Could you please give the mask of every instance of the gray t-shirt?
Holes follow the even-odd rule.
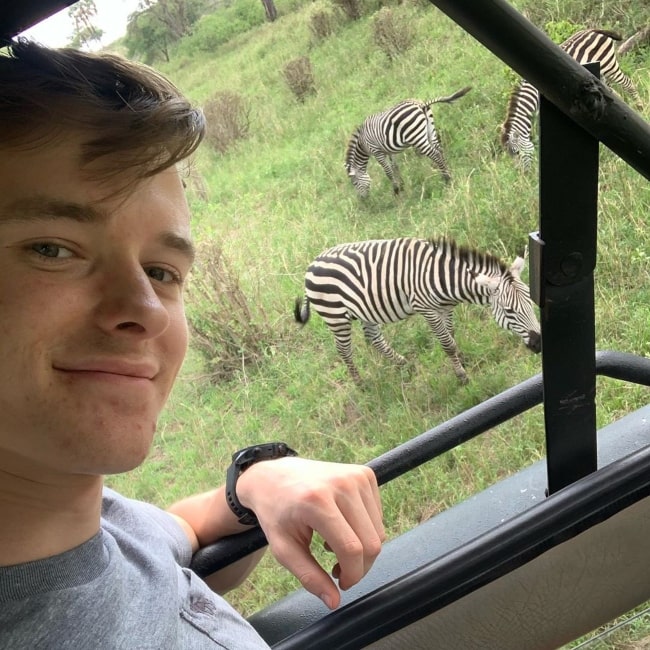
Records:
[[[100,532],[87,542],[65,553],[46,559],[8,567],[0,567],[0,649],[7,650],[212,650],[218,648],[231,650],[268,649],[267,645],[244,619],[189,569],[191,547],[183,531],[167,513],[149,504],[127,499],[105,488]]]

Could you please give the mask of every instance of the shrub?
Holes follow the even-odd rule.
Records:
[[[333,0],[336,5],[341,8],[341,9],[347,17],[352,20],[357,20],[362,16],[361,7],[361,0]]]
[[[388,57],[392,61],[407,50],[412,44],[414,40],[414,32],[408,21],[395,15],[391,9],[384,7],[377,14],[373,22],[373,31],[375,43]]]
[[[238,141],[247,137],[250,129],[250,107],[240,95],[227,91],[222,91],[215,94],[206,104],[204,109],[207,125],[206,141],[219,153],[224,153]]]
[[[307,96],[316,92],[315,84],[310,59],[303,56],[288,62],[283,69],[283,75],[290,89],[294,95],[299,101],[304,102]]]
[[[311,14],[309,24],[311,32],[317,41],[323,40],[334,33],[335,27],[334,17],[331,11],[317,10]]]
[[[205,360],[210,381],[217,383],[229,380],[244,367],[260,359],[264,348],[264,332],[266,328],[266,318],[262,311],[257,315],[258,321],[254,319],[246,297],[239,287],[238,280],[228,269],[221,249],[217,244],[210,242],[199,247],[193,273],[187,289],[187,316],[191,336],[190,344]]]

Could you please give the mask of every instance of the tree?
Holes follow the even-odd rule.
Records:
[[[168,48],[170,37],[167,28],[147,11],[131,14],[127,26],[125,41],[128,57],[136,57],[149,64],[161,58],[169,62],[169,52]]]
[[[97,13],[97,9],[94,0],[80,0],[68,9],[68,14],[74,23],[74,33],[70,43],[74,47],[89,46],[92,41],[100,41],[104,33],[103,30],[97,28],[93,25],[93,21],[96,17]]]
[[[161,58],[169,62],[170,46],[184,36],[190,34],[194,24],[201,15],[206,6],[208,0],[140,0],[138,10],[129,16],[127,23],[127,33],[124,40],[129,56],[141,58],[144,62],[150,64]]]
[[[619,46],[618,53],[622,55],[633,49],[642,45],[646,42],[650,40],[650,25],[648,25],[638,31]]]
[[[174,42],[190,32],[192,26],[196,21],[200,15],[200,10],[202,3],[198,0],[140,0],[139,10],[149,12],[151,17],[165,27],[169,35]]]
[[[264,7],[266,18],[270,22],[276,21],[277,16],[277,10],[275,5],[274,0],[261,0]]]

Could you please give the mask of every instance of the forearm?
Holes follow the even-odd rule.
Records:
[[[239,524],[236,517],[227,506],[223,487],[211,491],[189,497],[175,503],[168,509],[184,530],[192,546],[192,554],[200,548],[215,542],[222,537],[242,532],[250,527]],[[206,582],[215,592],[224,593],[239,586],[248,576],[262,557],[264,548],[243,558],[207,577]]]
[[[169,512],[185,521],[194,533],[197,541],[190,539],[193,544],[193,552],[226,536],[243,532],[251,527],[241,525],[228,506],[225,497],[225,488],[222,487],[185,498],[173,504],[168,508]]]

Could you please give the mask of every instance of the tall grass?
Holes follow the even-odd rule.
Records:
[[[323,249],[341,242],[375,238],[446,235],[513,261],[537,226],[537,177],[522,174],[496,145],[514,75],[505,65],[427,2],[404,2],[391,9],[413,29],[413,45],[391,62],[373,40],[372,13],[354,21],[340,20],[332,36],[316,40],[310,29],[311,4],[284,14],[279,0],[280,17],[274,24],[263,24],[200,56],[180,56],[160,68],[197,102],[206,103],[218,92],[238,93],[250,104],[251,135],[223,156],[204,147],[195,161],[208,189],[209,201],[193,199],[195,237],[218,244],[254,312],[263,313],[272,327],[257,363],[242,367],[227,385],[201,380],[204,368],[200,354],[191,352],[164,416],[150,459],[137,471],[109,480],[120,491],[165,506],[181,496],[220,484],[233,449],[264,440],[283,439],[307,457],[362,463],[540,371],[541,359],[525,350],[517,338],[499,328],[484,307],[461,307],[456,311],[456,336],[466,359],[470,383],[461,387],[423,320],[416,317],[384,328],[388,339],[410,360],[403,370],[376,356],[356,330],[353,344],[364,387],[354,386],[336,354],[333,338],[316,315],[304,329],[297,329],[292,316],[293,299],[302,292],[305,267]],[[650,241],[647,225],[650,203],[647,181],[606,150],[602,149],[596,307],[598,347],[649,355]],[[542,409],[537,407],[382,488],[388,533],[393,536],[544,456]],[[367,201],[358,200],[342,166],[347,138],[364,117],[408,97],[424,99],[451,93],[468,84],[474,89],[454,105],[436,105],[433,110],[454,181],[447,187],[428,161],[408,151],[400,156],[405,191],[397,198],[377,163],[370,162],[372,185]],[[271,558],[265,558],[252,579],[230,599],[246,615],[298,586]],[[648,389],[599,378],[596,410],[599,427],[648,402]],[[298,103],[287,86],[281,73],[287,62],[308,54],[317,92]],[[646,105],[650,106],[649,56],[632,73]]]

